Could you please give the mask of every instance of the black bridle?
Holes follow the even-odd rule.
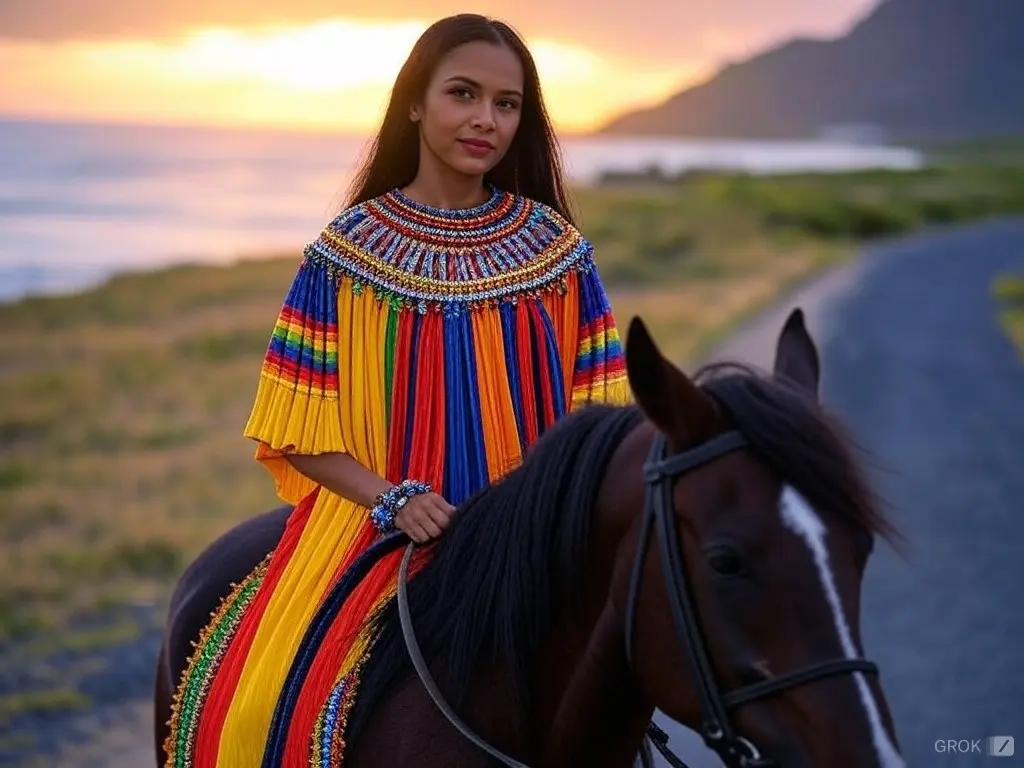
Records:
[[[628,663],[632,666],[633,632],[644,564],[652,529],[656,531],[662,568],[672,615],[684,649],[701,709],[701,724],[699,732],[707,746],[730,768],[766,768],[777,764],[773,759],[762,757],[753,743],[734,731],[728,713],[742,705],[827,677],[857,672],[878,673],[877,665],[865,659],[835,659],[821,662],[723,694],[718,685],[710,661],[686,575],[683,551],[677,530],[673,497],[674,483],[680,476],[729,453],[747,447],[750,443],[736,430],[724,433],[680,454],[667,456],[667,440],[660,433],[656,436],[644,469],[646,489],[644,510],[636,555],[630,579],[625,621],[625,644]]]
[[[672,492],[675,480],[686,473],[749,444],[739,431],[729,431],[680,454],[667,457],[667,441],[661,433],[655,437],[649,457],[644,467],[646,489],[643,517],[636,555],[630,579],[625,620],[625,646],[628,663],[632,666],[633,632],[643,570],[652,530],[656,531],[671,611],[684,648],[701,708],[702,720],[699,732],[709,748],[714,751],[728,768],[770,768],[778,763],[762,756],[752,742],[734,732],[727,712],[740,706],[823,678],[856,672],[878,673],[876,664],[864,659],[837,659],[821,662],[722,695],[710,662],[686,576],[682,549],[677,530]],[[400,565],[397,597],[402,632],[413,666],[430,697],[453,726],[473,743],[509,768],[528,768],[525,764],[506,755],[475,734],[458,716],[444,698],[432,677],[417,642],[410,615],[407,590],[408,568],[416,545],[409,544]],[[667,748],[667,735],[652,722],[647,733],[651,742],[675,768],[686,768],[685,764]]]

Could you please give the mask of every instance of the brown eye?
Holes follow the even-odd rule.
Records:
[[[718,575],[725,578],[731,578],[741,576],[745,573],[741,556],[735,549],[723,546],[717,546],[708,550],[705,555],[708,563],[712,570]]]

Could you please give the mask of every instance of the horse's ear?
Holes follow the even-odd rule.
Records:
[[[820,379],[820,365],[818,352],[815,344],[806,327],[802,309],[796,308],[790,314],[780,334],[777,344],[774,371],[776,377],[789,379],[812,394],[817,398]]]
[[[654,342],[642,320],[634,316],[627,331],[626,364],[629,382],[637,403],[646,416],[666,435],[680,442],[705,438],[713,427],[715,416],[714,403],[681,371],[664,357]]]

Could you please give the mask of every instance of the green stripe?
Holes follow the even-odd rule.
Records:
[[[390,431],[391,415],[391,407],[395,352],[399,311],[393,308],[389,308],[387,322],[385,342],[385,387],[386,429]]]

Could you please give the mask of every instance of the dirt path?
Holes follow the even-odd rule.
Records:
[[[811,284],[734,335],[713,355],[770,365],[778,329],[792,307],[802,306],[822,351],[823,396],[873,458],[875,484],[912,548],[908,562],[900,559],[887,547],[879,547],[869,564],[863,597],[862,628],[867,655],[879,664],[908,766],[986,766],[985,738],[998,735],[1024,735],[1024,643],[1024,612],[1020,611],[1019,585],[1024,582],[1024,525],[1024,367],[997,325],[990,289],[992,279],[1006,269],[1024,273],[1024,221],[1014,219],[913,237],[868,251],[859,260]],[[693,768],[717,768],[720,764],[690,732],[670,724],[675,744]],[[980,740],[982,752],[963,754],[936,753],[936,740]]]

